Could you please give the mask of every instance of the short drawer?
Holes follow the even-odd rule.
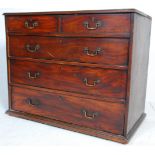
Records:
[[[65,33],[129,33],[130,31],[130,14],[103,14],[90,14],[88,15],[67,15],[62,17],[62,31]]]
[[[51,93],[43,92],[17,87],[13,87],[12,90],[12,101],[11,106],[13,110],[24,112],[28,113],[42,116],[70,123],[89,128],[93,128],[93,129],[111,132],[117,134],[123,134],[124,113],[125,109],[125,108],[123,104],[100,101],[81,98],[79,98],[71,96],[62,95]]]
[[[7,23],[7,31],[12,32],[16,32],[29,33],[34,32],[32,33],[37,32],[51,32],[49,33],[56,32],[57,30],[57,20],[55,16],[39,16],[35,15],[37,16],[11,16],[7,17],[6,21]]]
[[[72,92],[98,96],[103,97],[105,97],[123,99],[125,98],[126,90],[127,71],[118,70],[106,69],[93,68],[76,66],[64,65],[57,64],[51,63],[42,63],[26,61],[12,60],[11,63],[11,82],[13,83],[17,83],[35,86],[40,87],[49,88],[59,90]]]
[[[48,37],[26,36],[10,36],[9,41],[9,52],[10,56],[21,57],[33,58],[40,59],[61,60],[63,61],[82,62],[98,64],[117,65],[122,65],[126,66],[128,62],[128,39],[124,39],[96,38],[58,38]]]

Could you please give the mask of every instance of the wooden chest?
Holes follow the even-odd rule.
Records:
[[[127,143],[129,139],[132,135],[145,116],[144,112],[146,88],[149,48],[151,24],[151,17],[139,11],[132,9],[127,10],[110,10],[88,11],[55,12],[29,13],[5,13],[6,27],[7,51],[8,71],[9,99],[10,100],[8,114],[19,117],[83,133],[123,143]]]

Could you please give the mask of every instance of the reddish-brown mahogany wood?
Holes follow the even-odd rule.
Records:
[[[61,24],[62,22],[62,27],[61,31],[64,33],[102,33],[129,33],[130,29],[130,14],[108,14],[104,15],[93,14],[89,15],[76,15],[72,16],[67,15],[62,17]],[[96,25],[99,24],[98,26]]]
[[[7,31],[12,32],[22,32],[31,33],[38,32],[43,33],[48,32],[52,33],[57,32],[57,18],[54,16],[10,16],[6,18],[7,27]]]
[[[70,11],[60,11],[44,12],[19,12],[5,13],[3,14],[7,16],[8,15],[18,16],[21,15],[75,15],[79,14],[79,15],[83,14],[81,15],[86,14],[122,14],[133,13],[138,14],[147,18],[152,19],[152,17],[143,12],[140,11],[136,9],[130,8],[132,9],[116,9],[100,10],[86,10]]]
[[[15,110],[24,112],[38,115],[66,122],[76,124],[82,126],[96,129],[111,132],[117,134],[122,134],[123,132],[124,114],[124,105],[110,102],[109,103],[105,102],[92,100],[88,99],[74,97],[55,94],[42,92],[23,88],[13,87],[12,90],[12,109]]]
[[[149,54],[150,39],[151,27],[151,20],[137,14],[132,14],[132,19],[134,22],[132,26],[133,26],[132,32],[133,36],[131,40],[129,67],[130,68],[129,77],[130,79],[128,87],[127,100],[129,101],[128,106],[128,115],[126,132],[129,133],[133,126],[139,118],[143,115],[145,106],[146,87],[147,81],[148,66]]]
[[[68,61],[73,62],[77,62],[101,64],[116,65],[127,66],[128,60],[128,39],[123,39],[101,38],[72,38],[52,37],[48,37],[28,36],[10,36],[9,40],[10,44],[9,48],[9,55],[15,57],[23,57],[39,59],[58,60]]]
[[[105,69],[97,69],[99,68],[94,69],[86,67],[82,67],[65,65],[54,64],[42,63],[37,63],[26,61],[13,60],[9,63],[11,63],[11,75],[12,75],[10,80],[12,83],[16,83],[35,86],[40,87],[49,88],[53,89],[73,92],[78,93],[93,95],[97,95],[102,97],[115,98],[124,99],[126,94],[126,80],[127,72],[125,71]]]
[[[109,10],[87,11],[54,12],[32,13],[6,13],[6,27],[8,74],[9,94],[9,107],[8,114],[19,117],[79,132],[123,143],[127,143],[137,128],[145,117],[144,111],[148,62],[150,33],[151,25],[151,17],[141,12],[134,9],[127,9],[123,10]]]

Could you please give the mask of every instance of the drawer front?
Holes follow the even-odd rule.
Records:
[[[9,41],[9,52],[11,56],[22,57],[27,57],[41,59],[50,59],[55,60],[70,61],[79,62],[94,63],[98,64],[119,65],[127,65],[128,55],[128,41],[127,39],[123,39],[97,38],[96,39],[92,38],[55,38],[51,37],[21,36],[10,36]]]
[[[74,66],[64,65],[45,63],[30,62],[26,61],[12,60],[11,63],[11,82],[35,86],[60,90],[68,91],[72,92],[98,96],[105,97],[124,99],[125,98],[126,90],[126,78],[127,76],[126,71],[116,70],[105,69],[101,69],[85,67]]]
[[[93,100],[81,98],[77,98],[72,96],[61,96],[63,95],[49,93],[26,89],[22,88],[14,87],[12,89],[12,109],[24,112],[38,115],[66,122],[71,123],[90,128],[111,132],[117,134],[121,134],[123,133],[124,111],[124,105],[122,104],[113,103]]]
[[[14,32],[31,33],[32,31],[32,33],[36,32],[40,33],[38,32],[56,32],[57,30],[57,20],[55,16],[8,16],[6,22],[7,20],[7,31]]]
[[[129,33],[130,31],[130,14],[110,14],[100,15],[95,14],[91,15],[68,15],[62,17],[62,31],[65,33]]]

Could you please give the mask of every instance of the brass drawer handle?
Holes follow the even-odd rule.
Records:
[[[37,106],[41,104],[40,103],[38,100],[34,100],[30,98],[28,98],[27,101],[28,104],[33,106]]]
[[[39,26],[38,22],[31,19],[30,19],[26,21],[25,22],[24,24],[27,29],[33,29],[38,26]]]
[[[83,24],[85,28],[86,26],[86,29],[91,30],[95,30],[100,27],[102,26],[101,21],[97,21],[95,24],[95,27],[91,27],[88,25],[90,25],[88,21],[84,21]]]
[[[83,108],[82,113],[86,119],[90,119],[90,120],[94,119],[98,116],[98,112],[91,112],[91,113],[86,110],[85,111]]]
[[[85,77],[84,80],[83,80],[86,86],[93,87],[97,85],[99,82],[100,84],[100,80],[98,79],[93,81],[93,84],[89,84],[88,81],[87,77],[86,79]]]
[[[29,80],[30,79],[35,79],[39,77],[40,75],[40,73],[38,72],[34,73],[34,74],[33,76],[31,72],[27,72]]]
[[[86,47],[83,49],[84,53],[85,53],[89,56],[95,56],[101,53],[101,48],[96,48],[96,50],[94,51],[90,51],[88,47]]]
[[[34,53],[38,51],[40,49],[40,45],[38,44],[34,46],[33,46],[29,44],[28,43],[25,47],[28,52]]]

